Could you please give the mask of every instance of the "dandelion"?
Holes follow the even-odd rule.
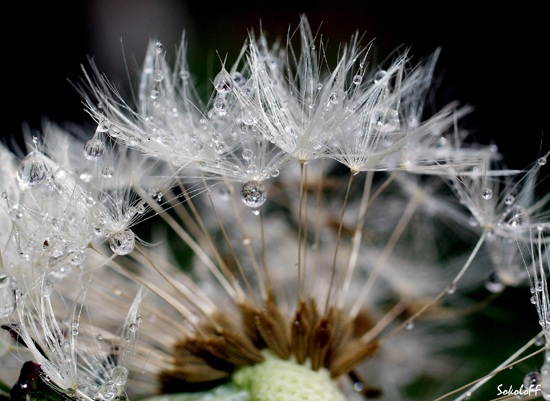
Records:
[[[2,206],[0,218],[6,233],[0,237],[0,313],[5,331],[31,355],[10,397],[39,397],[39,391],[69,399],[111,401],[165,394],[167,398],[237,400],[353,400],[371,398],[403,399],[407,386],[422,377],[445,381],[454,371],[455,357],[441,357],[441,350],[465,342],[460,315],[466,304],[457,285],[479,287],[485,282],[472,272],[479,254],[486,246],[498,275],[487,288],[492,292],[530,280],[544,335],[548,335],[548,310],[545,196],[537,200],[533,188],[541,162],[517,182],[511,178],[521,172],[488,168],[500,158],[492,148],[466,145],[457,121],[470,110],[451,104],[427,119],[421,120],[438,52],[414,68],[406,52],[384,69],[370,66],[357,34],[341,49],[334,69],[325,73],[324,43],[313,34],[304,16],[298,27],[299,50],[292,46],[292,33],[286,44],[269,45],[265,34],[251,35],[231,68],[222,60],[221,70],[212,80],[212,96],[204,103],[196,93],[186,59],[184,36],[173,68],[168,66],[161,42],[150,41],[134,106],[92,66],[79,88],[97,128],[90,138],[79,140],[54,125],[32,139],[25,156],[19,159],[0,146]],[[444,244],[481,228],[482,233],[469,253],[449,257]],[[546,363],[539,377],[525,377],[548,392]],[[351,172],[346,185],[340,182],[343,167]],[[423,395],[435,398],[444,391],[437,387]],[[449,181],[456,196],[445,186]]]

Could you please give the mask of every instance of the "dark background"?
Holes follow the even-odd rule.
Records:
[[[250,28],[259,29],[260,21],[269,38],[286,35],[289,26],[296,27],[300,13],[306,13],[315,32],[321,24],[320,33],[329,40],[329,50],[336,51],[338,43],[347,41],[355,31],[366,32],[365,42],[375,39],[376,53],[381,60],[398,46],[410,46],[412,55],[425,56],[441,45],[443,49],[437,70],[443,80],[437,94],[437,107],[456,99],[475,106],[476,110],[464,124],[483,144],[494,140],[513,167],[523,167],[538,157],[548,107],[546,78],[548,66],[545,57],[547,30],[543,35],[542,12],[528,2],[516,2],[513,7],[498,3],[468,1],[430,3],[418,2],[326,0],[315,3],[270,1],[262,2],[248,0],[218,4],[212,1],[81,0],[69,2],[12,3],[4,9],[4,75],[5,121],[1,136],[20,136],[22,121],[38,129],[43,115],[56,122],[71,121],[82,123],[91,121],[82,110],[81,98],[67,80],[77,81],[81,75],[80,64],[87,64],[86,56],[93,56],[100,69],[114,82],[128,86],[124,56],[134,81],[149,38],[159,38],[169,51],[179,42],[183,29],[187,31],[190,49],[189,56],[192,72],[206,82],[220,68],[216,52],[235,58]],[[550,147],[544,139],[541,147],[545,153]]]

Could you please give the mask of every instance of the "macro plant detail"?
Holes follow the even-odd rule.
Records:
[[[536,185],[546,154],[525,171],[503,169],[497,148],[472,143],[458,123],[472,108],[453,103],[427,117],[426,109],[439,50],[415,66],[406,50],[387,65],[373,66],[357,34],[339,48],[336,64],[327,59],[324,43],[303,18],[287,40],[269,44],[266,35],[251,33],[232,67],[225,62],[212,80],[212,94],[206,102],[198,95],[187,62],[185,35],[171,68],[161,42],[151,40],[133,99],[125,99],[92,63],[77,86],[96,127],[94,134],[70,133],[50,122],[41,134],[27,132],[27,149],[16,155],[1,144],[0,318],[4,332],[1,359],[19,358],[23,363],[17,383],[0,388],[12,399],[93,400],[154,399],[264,401],[406,399],[407,386],[425,376],[444,383],[459,355],[441,357],[442,350],[465,341],[460,315],[468,303],[459,296],[460,287],[487,287],[489,299],[509,286],[529,285],[542,332],[491,373],[455,392],[460,399],[469,399],[490,375],[513,365],[533,345],[544,353],[550,338],[550,309],[547,284],[548,194],[537,194]],[[525,376],[524,387],[539,386],[539,396],[550,400],[550,355],[547,351],[542,368]],[[486,253],[493,269],[488,279],[476,273],[480,253]],[[442,399],[455,393],[445,386],[425,392],[425,399]],[[452,249],[457,243],[468,252],[459,254]]]

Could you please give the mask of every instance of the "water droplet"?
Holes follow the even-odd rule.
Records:
[[[335,92],[331,92],[330,96],[329,97],[329,102],[333,104],[337,104],[338,102],[338,94]]]
[[[219,189],[219,194],[221,199],[225,201],[229,201],[231,198],[231,193],[230,189],[226,187],[223,187]]]
[[[182,80],[188,80],[190,78],[190,74],[189,71],[185,70],[180,70],[179,75]]]
[[[509,226],[514,227],[518,227],[527,226],[529,223],[529,216],[525,208],[521,206],[517,205],[509,208],[505,210],[504,214],[502,215],[501,222]]]
[[[145,212],[145,208],[144,204],[139,204],[136,208],[136,212],[139,214],[143,214]]]
[[[544,287],[542,282],[538,282],[535,287],[537,292],[542,292]]]
[[[103,335],[101,334],[99,334],[98,333],[97,338],[99,341],[103,340]]]
[[[154,76],[153,76],[155,81],[157,82],[161,82],[165,77],[165,75],[163,71],[161,70],[155,70],[154,72]]]
[[[254,181],[249,181],[242,186],[241,193],[241,198],[244,203],[249,207],[253,208],[257,208],[261,206],[266,200],[267,196],[267,191],[264,184],[262,182]]]
[[[37,152],[31,152],[21,161],[18,173],[18,177],[20,181],[29,187],[33,187],[37,185],[43,181],[46,177],[47,173],[47,168],[43,160]]]
[[[100,387],[96,396],[96,399],[98,399],[102,401],[112,401],[117,395],[118,394],[116,385],[115,384],[111,382],[107,382]]]
[[[536,296],[532,296],[530,299],[530,301],[532,304],[536,304],[537,302]]]
[[[8,199],[8,196],[6,191],[3,191],[1,194],[2,199],[6,199],[4,200]]]
[[[18,204],[14,204],[9,210],[8,213],[11,219],[11,220],[16,221],[20,220],[23,216],[23,208],[22,206]]]
[[[98,139],[91,139],[85,144],[84,149],[84,156],[89,160],[96,160],[103,156],[105,152],[105,146],[103,142]]]
[[[125,230],[125,231],[114,233],[109,239],[109,244],[111,249],[115,254],[120,255],[126,255],[132,252],[134,248],[135,244],[135,237],[134,233],[130,230]]]
[[[280,172],[279,171],[277,168],[271,168],[270,173],[272,178],[273,177],[278,177]]]
[[[128,370],[124,367],[120,366],[116,366],[112,371],[111,374],[111,378],[112,382],[116,385],[125,385],[127,381],[128,377]]]
[[[92,207],[96,204],[96,200],[91,196],[89,196],[85,198],[85,202],[88,207]]]
[[[246,83],[246,79],[240,72],[236,71],[234,73],[233,71],[232,77],[235,82],[238,86],[242,86]]]
[[[150,94],[150,98],[153,100],[156,100],[157,99],[159,95],[159,91],[155,89],[153,89]]]
[[[317,90],[321,91],[320,90],[322,89],[323,85],[322,83],[318,83],[317,86]]]
[[[447,286],[447,292],[448,294],[452,294],[455,293],[456,289],[457,288],[455,283],[452,283]]]
[[[136,332],[138,329],[138,325],[135,323],[133,323],[129,325],[129,330],[132,332]]]
[[[223,116],[227,114],[228,107],[228,103],[227,100],[222,97],[217,97],[214,102],[213,108],[217,111],[219,115]]]
[[[244,125],[249,125],[247,126],[254,125],[256,122],[256,120],[250,111],[246,109],[243,109],[241,115],[241,120]]]
[[[7,317],[15,310],[16,306],[16,285],[15,281],[11,278],[5,275],[0,275],[0,319]]]
[[[243,237],[242,241],[243,245],[249,245],[251,243],[251,239],[248,237]]]
[[[379,110],[374,114],[375,123],[378,129],[383,132],[392,132],[398,130],[400,127],[400,123],[398,111],[392,108],[385,109]]]
[[[385,70],[380,70],[382,71],[378,71],[374,76],[374,79],[373,79],[375,83],[377,83],[384,79],[384,78],[386,75],[387,74]]]
[[[79,176],[80,179],[85,183],[90,183],[93,179],[93,174],[88,170],[83,170]]]
[[[251,159],[254,155],[253,151],[250,149],[244,149],[242,153],[242,158],[247,161]]]
[[[101,173],[104,178],[112,178],[114,174],[114,170],[112,166],[108,165],[107,165],[103,167]]]
[[[69,254],[69,263],[74,266],[78,266],[82,264],[85,260],[87,256],[87,254],[85,250],[79,250],[81,251],[76,251]]]
[[[486,187],[482,189],[482,197],[487,200],[491,199],[493,195],[493,190],[490,188]]]
[[[138,323],[138,324],[142,322],[143,320],[142,316],[140,315],[139,314],[136,318],[136,323]]]
[[[363,79],[361,75],[355,75],[353,78],[353,84],[358,85],[360,85],[362,81],[362,79]]]
[[[538,164],[542,166],[546,164],[546,157],[540,157],[538,160]]]
[[[412,330],[414,327],[414,322],[410,321],[412,322],[408,322],[405,326],[405,329],[408,330]]]
[[[43,296],[48,297],[52,294],[54,289],[53,284],[49,279],[45,279],[43,286],[42,291]]]
[[[217,75],[214,79],[213,83],[216,90],[220,95],[224,96],[232,91],[233,82],[228,72],[223,68]]]
[[[499,273],[495,272],[491,272],[488,276],[485,281],[485,286],[487,290],[493,293],[497,293],[503,291],[504,287],[504,285],[500,279]]]
[[[516,198],[512,195],[507,195],[504,200],[505,204],[509,206],[512,205],[515,199]]]
[[[479,226],[479,222],[477,220],[473,215],[472,218],[471,216],[468,222],[471,227],[475,227]]]
[[[160,54],[161,53],[163,48],[162,43],[157,41],[155,45],[155,49],[157,54]]]
[[[541,377],[540,373],[536,372],[530,372],[525,375],[525,376],[523,380],[524,387],[528,392],[531,388],[534,392],[534,390],[537,386],[541,384]]]
[[[260,209],[258,208],[251,208],[251,211],[253,215],[258,216],[260,213]]]

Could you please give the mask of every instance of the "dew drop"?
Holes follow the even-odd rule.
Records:
[[[216,90],[220,95],[224,96],[232,91],[233,82],[228,72],[224,69],[220,71],[214,79],[213,83]]]
[[[99,334],[98,333],[97,338],[99,341],[103,340],[103,335],[101,334]]]
[[[405,326],[405,329],[408,330],[412,330],[414,327],[414,322],[410,321],[412,322],[408,322]]]
[[[159,91],[155,89],[153,89],[150,94],[150,98],[153,100],[156,100],[157,99],[159,95]]]
[[[37,185],[43,181],[46,177],[47,173],[47,169],[45,164],[39,154],[35,152],[31,152],[21,161],[18,173],[18,177],[21,181],[23,183],[29,187],[33,187]]]
[[[260,209],[258,208],[251,208],[251,211],[253,215],[258,216],[260,213]]]
[[[78,266],[82,264],[85,260],[87,256],[87,254],[85,250],[78,250],[80,251],[76,251],[69,254],[69,263],[74,266]]]
[[[15,310],[16,306],[16,285],[13,279],[5,275],[0,275],[0,319],[8,317]]]
[[[452,294],[455,293],[456,289],[457,288],[455,283],[452,283],[447,286],[447,292],[448,294]]]
[[[128,371],[125,367],[121,366],[117,366],[112,370],[111,374],[111,378],[112,382],[116,385],[125,385],[127,381],[128,377]]]
[[[251,239],[248,237],[243,237],[242,241],[243,245],[249,245],[251,243]]]
[[[542,166],[544,166],[545,165],[547,160],[546,161],[546,157],[540,157],[538,160],[538,164]]]
[[[527,210],[521,206],[517,205],[506,209],[501,218],[501,222],[509,226],[514,227],[518,227],[527,226],[529,223],[529,216]]]
[[[23,210],[22,206],[18,204],[14,204],[8,211],[9,217],[10,215],[11,220],[16,221],[20,220],[23,216]]]
[[[505,204],[509,206],[512,205],[515,200],[515,197],[512,195],[507,195],[504,200]]]
[[[493,293],[497,293],[503,291],[504,287],[504,285],[501,280],[499,274],[496,272],[491,272],[486,279],[484,284],[487,290]]]
[[[104,401],[112,401],[117,395],[118,394],[117,389],[115,384],[111,382],[107,382],[100,387],[96,396],[96,400],[97,399]]]
[[[536,296],[532,296],[530,299],[530,301],[532,304],[536,304],[537,302]]]
[[[129,330],[132,332],[136,332],[138,329],[138,325],[135,323],[133,323],[129,325]]]
[[[54,289],[53,284],[49,279],[46,279],[44,282],[43,286],[42,291],[43,296],[48,297],[52,294]]]
[[[264,184],[262,182],[254,181],[249,181],[242,186],[241,193],[241,198],[244,203],[249,207],[253,208],[257,208],[261,206],[266,200],[267,196],[267,191]]]
[[[530,372],[525,375],[525,376],[523,380],[523,383],[526,390],[529,391],[530,389],[534,390],[537,386],[541,384],[541,377],[540,373],[536,372]]]
[[[218,113],[219,115],[223,116],[227,114],[228,107],[228,103],[227,100],[222,97],[218,97],[214,102],[214,108]]]
[[[4,200],[8,199],[8,196],[6,191],[3,191],[1,194],[2,199],[6,199]]]
[[[103,167],[101,173],[104,178],[112,178],[114,174],[114,170],[112,166],[108,165],[107,165]]]
[[[373,79],[375,83],[377,83],[384,79],[384,78],[386,75],[387,74],[386,71],[382,70],[380,71],[379,71],[374,75],[374,79]]]
[[[120,255],[126,255],[132,252],[134,248],[135,244],[135,237],[134,233],[130,230],[125,230],[125,231],[114,233],[109,239],[109,244],[111,249],[115,254]]]
[[[331,92],[330,96],[329,97],[329,102],[333,104],[337,104],[338,102],[338,94],[335,92]]]
[[[145,210],[145,208],[144,204],[139,204],[136,208],[136,212],[139,214],[144,214]]]
[[[493,195],[493,190],[490,188],[486,187],[482,189],[482,197],[486,200],[487,200],[491,199]]]
[[[89,160],[96,160],[103,156],[105,152],[105,146],[103,142],[98,139],[91,139],[85,144],[84,149],[84,156]]]
[[[182,80],[188,80],[190,78],[190,74],[189,71],[185,70],[180,70],[179,75]]]
[[[248,161],[249,160],[254,156],[253,151],[250,149],[244,149],[242,153],[242,157],[243,159]]]
[[[355,75],[353,78],[353,84],[358,85],[360,85],[362,81],[362,79],[363,79],[361,75]]]

